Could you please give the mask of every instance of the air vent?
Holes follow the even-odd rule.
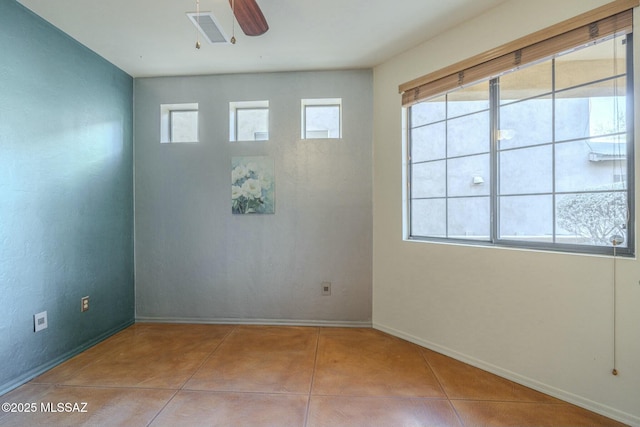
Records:
[[[202,12],[198,13],[187,13],[188,17],[209,43],[214,44],[229,43],[228,39],[218,24],[214,16],[211,12]]]

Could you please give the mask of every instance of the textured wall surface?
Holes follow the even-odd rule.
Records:
[[[180,78],[135,79],[135,118],[136,302],[138,318],[209,321],[222,320],[292,322],[300,321],[371,322],[372,227],[371,176],[372,152],[372,72],[355,71],[227,75]],[[275,215],[231,215],[231,157],[270,156],[275,162]],[[343,98],[343,140],[300,140],[301,98]],[[229,102],[268,100],[270,108],[270,141],[229,143]],[[160,144],[160,104],[186,103],[199,102],[200,120],[200,144]],[[322,297],[320,285],[324,281],[332,282],[332,296]]]
[[[399,84],[494,48],[604,4],[609,0],[540,0],[536,1],[510,0],[451,31],[445,33],[379,66],[374,69],[374,282],[373,327],[388,331],[543,391],[635,425],[640,425],[640,309],[640,264],[637,259],[613,259],[609,257],[577,255],[536,251],[408,241],[403,240],[403,134]],[[617,376],[611,375],[613,360],[613,268],[617,274]],[[639,42],[634,45],[636,107],[638,99]],[[640,157],[640,150],[636,150],[636,166]],[[639,10],[635,10],[635,23],[639,17]]]
[[[0,352],[0,393],[132,321],[134,312],[133,287],[132,78],[94,54],[25,9],[13,0],[0,0]],[[33,314],[48,311],[48,330],[33,332]],[[90,311],[80,313],[80,298],[90,295]]]

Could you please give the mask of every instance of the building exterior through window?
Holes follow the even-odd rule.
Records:
[[[618,253],[631,253],[633,249],[629,218],[633,218],[633,167],[631,35],[616,37],[549,58],[531,65],[433,97],[408,108],[408,214],[409,238],[475,242],[582,252],[609,253],[615,238]]]

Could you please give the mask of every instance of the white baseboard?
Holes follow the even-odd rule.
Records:
[[[177,323],[208,324],[226,324],[249,325],[292,326],[312,326],[335,327],[353,327],[372,328],[372,321],[339,321],[317,320],[289,319],[250,319],[228,318],[194,318],[172,317],[157,317],[137,316],[135,322],[162,323]]]
[[[627,413],[571,393],[548,385],[488,363],[439,345],[422,339],[376,322],[373,322],[373,328],[424,347],[494,374],[530,388],[615,420],[634,426],[640,426],[640,417]]]

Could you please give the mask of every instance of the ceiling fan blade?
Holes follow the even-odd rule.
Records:
[[[269,28],[266,20],[259,6],[257,5],[256,0],[228,0],[234,10],[234,14],[243,32],[248,36],[258,36],[264,34]]]

